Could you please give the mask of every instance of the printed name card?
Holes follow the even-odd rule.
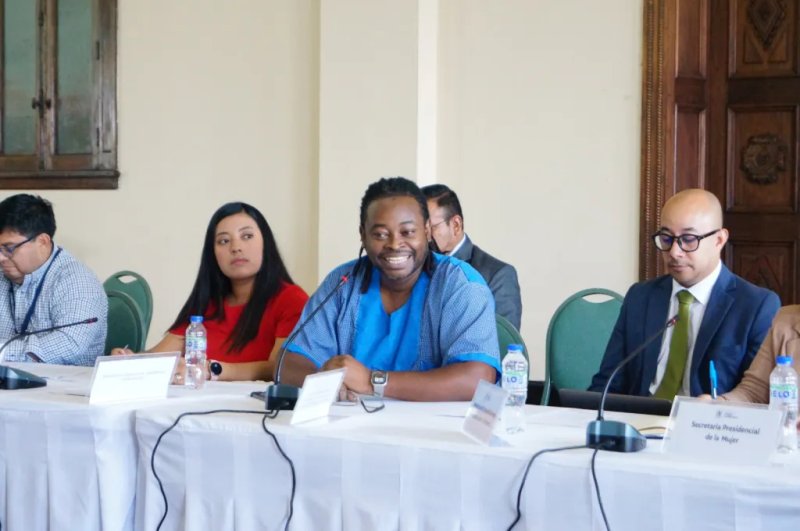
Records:
[[[294,425],[328,417],[331,406],[338,396],[346,370],[342,368],[307,375],[304,380],[300,395],[295,405],[290,423]]]
[[[766,464],[776,449],[783,413],[779,410],[771,410],[765,405],[728,402],[720,400],[710,401],[687,397],[677,397],[673,406],[663,448],[663,452],[711,461],[745,464]]]
[[[98,404],[138,400],[162,399],[167,397],[168,389],[180,352],[159,354],[147,354],[112,356],[103,356],[96,358],[89,395],[89,404]]]
[[[497,386],[480,379],[470,406],[466,414],[462,428],[463,432],[480,443],[488,445],[494,443],[493,432],[500,418],[501,413],[507,398],[508,392]]]

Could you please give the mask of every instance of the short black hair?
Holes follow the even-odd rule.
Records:
[[[459,215],[463,219],[462,209],[457,194],[447,186],[443,184],[434,184],[423,187],[421,190],[427,200],[435,201],[437,206],[444,209],[448,219],[455,215]]]
[[[427,200],[416,183],[403,177],[384,177],[369,185],[362,199],[360,209],[360,229],[365,230],[367,211],[370,204],[377,200],[389,197],[411,197],[416,200],[420,208],[424,223],[428,222],[430,217],[427,205]],[[362,261],[366,261],[366,271],[361,286],[361,292],[366,293],[370,284],[372,273],[372,263],[366,258],[362,258],[359,252],[359,258],[353,274],[362,266]],[[431,241],[429,241],[428,253],[422,270],[432,276],[435,266],[432,252],[436,250]]]
[[[51,203],[41,197],[28,194],[17,194],[4,199],[0,204],[0,232],[8,230],[14,231],[29,238],[34,237],[43,233],[49,235],[52,240],[56,230],[56,225],[54,213]]]
[[[269,303],[282,289],[282,284],[295,284],[285,266],[268,222],[258,209],[246,203],[240,202],[231,202],[223,205],[215,211],[210,220],[206,230],[199,269],[193,289],[170,329],[176,328],[188,321],[191,315],[205,315],[208,319],[219,320],[224,318],[224,300],[232,291],[231,280],[221,272],[214,250],[217,224],[225,218],[240,213],[245,214],[254,220],[262,236],[263,244],[262,265],[256,276],[251,296],[226,342],[230,353],[240,352],[257,336],[265,309]],[[215,312],[208,316],[206,312],[212,302]]]

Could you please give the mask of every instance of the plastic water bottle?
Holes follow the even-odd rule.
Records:
[[[527,396],[528,380],[528,363],[523,353],[523,346],[515,344],[509,344],[507,353],[502,362],[502,388],[508,392],[508,398],[502,412],[503,424],[507,433],[515,433],[523,431],[525,427],[525,405]]]
[[[184,380],[184,386],[197,389],[202,387],[206,380],[205,373],[207,341],[207,337],[206,330],[203,324],[203,317],[195,315],[190,317],[190,324],[186,330],[185,339],[185,358],[186,372]]]
[[[798,375],[792,365],[792,358],[788,356],[778,356],[776,366],[770,374],[770,400],[769,405],[770,409],[781,409],[786,411],[778,446],[778,450],[782,452],[796,451],[798,444],[797,429],[798,407]]]

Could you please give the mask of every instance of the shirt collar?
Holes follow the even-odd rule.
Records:
[[[683,286],[673,279],[672,282],[672,297],[674,298],[679,291],[688,290],[698,302],[705,306],[710,298],[711,292],[721,272],[722,263],[720,261],[712,272],[705,278],[691,287],[687,288]]]
[[[465,232],[460,241],[454,248],[451,252],[447,253],[448,256],[455,256],[455,255],[460,249],[464,244],[466,240],[466,234]]]

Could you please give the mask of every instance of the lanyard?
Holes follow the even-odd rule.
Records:
[[[9,303],[11,311],[11,315],[14,326],[14,334],[23,334],[26,332],[31,320],[45,281],[47,274],[60,253],[62,249],[59,247],[54,256],[45,270],[36,288],[34,297],[22,323],[20,330],[17,330],[16,323],[15,300],[15,295],[13,289],[13,283],[9,288]]]

